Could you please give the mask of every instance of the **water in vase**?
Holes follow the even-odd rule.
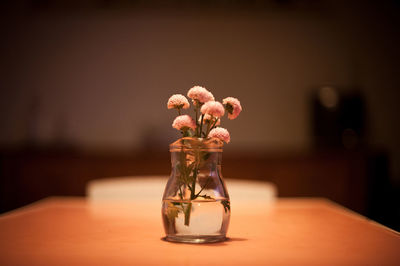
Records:
[[[162,214],[165,231],[167,232],[167,240],[173,241],[193,243],[214,242],[224,240],[225,238],[229,223],[230,211],[230,203],[228,199],[223,198],[221,199],[202,199],[189,201],[187,200],[163,200]]]

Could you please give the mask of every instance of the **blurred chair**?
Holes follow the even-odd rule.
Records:
[[[168,180],[168,176],[132,176],[130,177],[125,177],[98,179],[93,180],[89,182],[86,188],[86,194],[91,202],[105,201],[145,201],[145,200],[161,202],[163,193]],[[277,189],[275,185],[268,182],[248,180],[224,179],[230,196],[231,201],[235,204],[262,204],[275,202],[274,201],[277,195]]]
[[[161,201],[165,186],[168,180],[168,176],[130,176],[126,177],[116,177],[91,180],[86,187],[86,195],[91,201],[116,200],[154,200]]]
[[[230,200],[235,203],[235,202],[240,203],[248,203],[249,201],[253,202],[266,203],[270,203],[274,202],[277,196],[277,188],[273,183],[264,181],[260,181],[237,179],[224,179],[230,196]]]

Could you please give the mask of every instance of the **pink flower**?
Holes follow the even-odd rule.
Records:
[[[168,109],[174,109],[172,108],[181,109],[181,108],[185,109],[189,108],[189,103],[186,97],[181,94],[173,94],[169,99],[167,105]]]
[[[222,104],[216,101],[208,101],[202,106],[200,110],[202,114],[208,114],[214,117],[221,117],[224,115],[225,111],[225,110]]]
[[[228,131],[224,128],[218,127],[213,129],[209,132],[209,133],[208,137],[213,138],[217,138],[228,143],[230,142],[230,135]]]
[[[223,99],[223,103],[228,113],[228,118],[232,120],[236,118],[240,113],[242,110],[242,108],[240,102],[237,98],[230,97],[226,97],[228,98]]]
[[[189,90],[187,96],[193,100],[193,102],[199,101],[198,102],[201,104],[205,103],[209,101],[213,101],[214,99],[214,98],[213,94],[203,87],[199,86],[195,86]]]
[[[177,129],[178,130],[185,130],[190,129],[188,128],[195,129],[196,128],[196,124],[194,120],[188,115],[181,115],[177,117],[176,117],[172,124],[172,127]]]
[[[208,114],[205,114],[203,119],[203,123],[211,123],[211,125],[213,125],[216,119],[217,118],[215,118]],[[222,120],[218,119],[215,125],[217,126],[221,124],[221,121]],[[201,123],[201,115],[199,118],[199,123]]]

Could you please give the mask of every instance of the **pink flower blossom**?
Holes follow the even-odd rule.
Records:
[[[213,129],[209,132],[209,133],[208,137],[213,138],[211,137],[217,138],[227,143],[231,142],[230,141],[230,136],[229,132],[224,128],[218,127]]]
[[[198,102],[201,104],[205,103],[209,101],[214,101],[214,97],[213,94],[203,87],[199,86],[195,86],[189,90],[187,94],[187,96],[193,100],[193,102],[199,101]]]
[[[240,102],[237,98],[230,97],[226,97],[228,98],[223,99],[223,103],[228,113],[228,118],[232,120],[236,118],[239,115],[242,110],[242,108]]]
[[[203,119],[203,123],[211,123],[211,125],[213,125],[216,119],[217,118],[215,118],[208,114],[205,114]],[[217,126],[221,124],[221,121],[222,120],[218,119],[215,125]],[[201,123],[201,115],[199,118],[199,123]]]
[[[177,117],[176,117],[172,124],[172,127],[177,129],[178,130],[186,130],[190,128],[194,130],[196,128],[196,124],[194,120],[188,115],[181,115]]]
[[[208,114],[213,116],[214,117],[221,117],[224,115],[225,111],[225,110],[222,104],[216,101],[208,101],[202,106],[200,110],[202,114]]]
[[[189,103],[187,99],[184,95],[180,94],[173,94],[169,99],[167,105],[168,109],[174,109],[172,108],[181,109],[181,108],[185,109],[189,108]]]

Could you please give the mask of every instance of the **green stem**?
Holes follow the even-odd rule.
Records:
[[[203,122],[204,114],[201,115],[200,129],[200,138],[202,133]]]
[[[219,119],[218,116],[209,130],[208,129],[205,137],[207,138],[209,133],[215,126]]]
[[[177,108],[179,116],[181,115],[181,109],[179,108]]]
[[[206,130],[205,137],[206,139],[210,130],[211,121],[210,120],[207,124],[207,129]]]
[[[192,203],[191,201],[197,198],[198,194],[196,196],[195,189],[198,172],[199,162],[200,159],[196,152],[195,161],[196,165],[193,170],[193,180],[191,186],[190,184],[186,184],[188,189],[190,190],[190,200],[185,209],[183,206],[183,202],[182,204],[182,208],[184,213],[184,224],[185,226],[189,226],[190,220],[191,211],[192,207]],[[182,158],[180,159],[182,160],[186,158],[187,157],[183,154]],[[197,109],[196,111],[196,122],[197,120]]]
[[[190,220],[190,216],[192,205],[191,201],[189,204],[188,202],[188,204],[185,211],[184,212],[185,219],[184,221],[184,225],[189,226]]]
[[[183,199],[183,193],[181,188],[182,184],[179,184],[179,194],[182,201]]]
[[[211,178],[208,178],[206,183],[201,189],[195,196],[197,198],[204,189],[208,184]]]
[[[195,115],[196,129],[196,137],[200,136],[199,135],[198,131],[199,127],[198,122],[198,108],[196,104],[195,107]]]
[[[196,166],[193,171],[193,177],[192,186],[190,190],[191,190],[191,194],[190,199],[193,200],[196,198],[195,192],[195,188],[197,176],[197,172],[198,170]]]
[[[188,186],[191,192],[190,200],[194,200],[197,196],[196,194],[195,196],[195,188],[197,176],[197,167],[195,167],[193,171],[193,179],[191,188],[188,184]],[[190,221],[190,217],[192,205],[191,201],[190,204],[189,202],[186,208],[186,211],[184,212],[185,218],[184,224],[187,226],[189,226]]]
[[[213,124],[214,125],[210,128],[213,129],[220,118],[218,116]]]
[[[179,162],[182,168],[181,167],[180,175],[182,175],[184,171],[182,171],[183,167],[187,168],[186,167],[186,155],[183,149],[183,145],[181,148],[181,150],[179,154]],[[179,188],[180,196],[183,201],[183,196],[182,187],[183,183],[186,183],[184,182],[180,181]]]

